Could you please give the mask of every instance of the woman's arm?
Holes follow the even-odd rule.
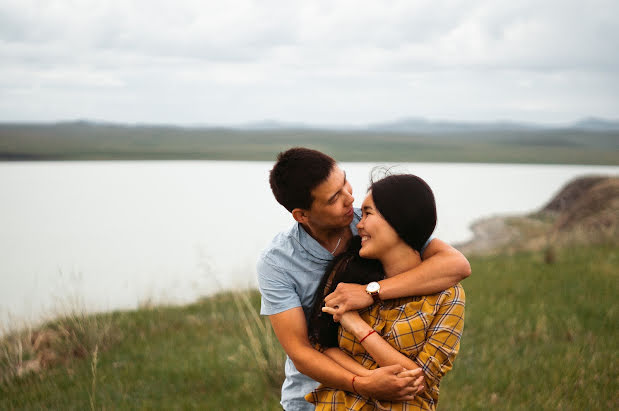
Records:
[[[379,295],[382,300],[418,295],[430,295],[444,290],[455,285],[472,273],[468,260],[457,250],[441,240],[433,239],[426,248],[422,256],[423,262],[416,267],[399,275],[379,281],[381,287]],[[326,306],[336,308],[334,320],[339,321],[341,315],[346,311],[362,309],[369,306],[373,303],[373,299],[365,290],[366,285],[339,283],[335,291],[325,298]]]
[[[384,363],[376,361],[381,367],[381,369],[385,367],[398,365],[402,366],[404,370],[397,375],[400,377],[410,377],[414,379],[411,387],[415,389],[414,393],[418,393],[424,390],[424,383],[425,379],[421,368],[407,357],[401,354],[387,343],[382,337],[378,336],[378,340],[387,345],[376,349],[384,350],[391,349],[391,353],[398,356],[398,359],[403,361],[384,361]],[[351,357],[338,348],[334,347],[326,349],[323,353],[344,368],[354,374],[361,376],[371,375],[372,371],[365,368]],[[342,326],[350,332],[352,332],[347,326],[352,328],[373,330],[359,315],[356,311],[345,313]],[[323,311],[330,313],[331,309],[324,307]]]
[[[379,335],[360,317],[356,311],[344,313],[339,323],[358,339],[366,350],[381,367],[397,364],[407,369],[422,368],[427,388],[436,385],[445,373],[452,368],[454,359],[458,352],[464,321],[464,304],[465,298],[464,289],[458,283],[455,287],[451,288],[446,298],[440,302],[441,306],[431,322],[423,349],[417,354],[415,362],[392,346]],[[336,311],[325,306],[325,312],[331,313]]]
[[[357,311],[348,311],[340,318],[340,323],[346,330],[354,335],[361,343],[365,349],[381,367],[398,364],[408,370],[421,368],[417,363],[395,349],[377,333],[360,317]],[[334,310],[326,306],[323,311],[331,314]]]
[[[438,311],[430,325],[425,343],[422,351],[418,353],[416,361],[423,370],[426,379],[426,383],[428,387],[438,384],[440,380],[453,366],[453,362],[459,350],[461,336],[463,331],[465,306],[465,293],[463,288],[459,283],[457,285],[449,289],[449,293],[441,303]]]

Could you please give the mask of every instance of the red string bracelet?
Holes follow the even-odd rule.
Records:
[[[352,381],[352,386],[353,390],[357,395],[358,393],[355,387],[354,382],[355,384],[355,378],[356,380],[357,376],[358,375],[353,376]]]
[[[373,328],[367,335],[360,340],[360,343],[362,343],[367,337],[376,332]]]

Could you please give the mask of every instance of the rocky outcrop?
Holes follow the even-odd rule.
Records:
[[[499,252],[509,252],[525,250],[541,250],[573,244],[592,244],[606,242],[619,243],[619,236],[617,230],[619,219],[619,177],[597,176],[587,176],[573,180],[564,187],[538,212],[525,216],[495,217],[479,220],[473,224],[474,239],[457,247],[465,254],[489,254]]]
[[[590,185],[571,201],[566,202],[564,208],[559,214],[554,226],[554,230],[559,234],[576,230],[582,231],[588,233],[590,237],[599,236],[605,237],[610,236],[616,238],[618,221],[619,221],[619,178],[604,178],[597,181]]]
[[[540,211],[543,212],[555,212],[560,213],[571,207],[589,191],[592,187],[601,182],[609,179],[609,177],[601,176],[584,176],[576,179],[570,182],[565,186],[552,198],[550,202],[543,207]]]

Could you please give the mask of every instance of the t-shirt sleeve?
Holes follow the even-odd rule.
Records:
[[[257,272],[259,289],[261,294],[261,315],[273,315],[287,310],[293,308],[301,306],[300,298],[295,289],[295,286],[290,276],[268,261],[266,257],[262,255],[257,264]]]
[[[435,238],[434,235],[431,235],[423,246],[421,250],[420,255],[422,256],[425,251],[425,250],[431,241]]]

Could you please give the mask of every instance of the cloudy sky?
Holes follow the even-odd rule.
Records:
[[[268,119],[326,125],[356,125],[412,117],[472,121],[510,120],[549,123],[569,122],[588,116],[619,119],[619,3],[615,0],[572,1],[566,0],[338,1],[248,0],[206,1],[0,0],[0,121],[48,121],[82,119],[135,123],[211,124],[237,124]]]

